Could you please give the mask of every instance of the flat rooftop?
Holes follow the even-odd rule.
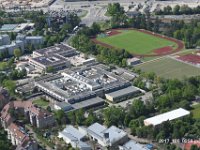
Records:
[[[120,87],[124,87],[131,83],[128,83],[127,81],[116,75],[115,74],[100,68],[99,67],[94,65],[95,66],[87,67],[89,66],[77,67],[75,68],[70,70],[66,70],[61,74],[64,76],[71,78],[72,80],[76,80],[78,82],[84,83],[85,85],[93,91],[97,90],[98,89],[102,89],[102,87],[105,91],[109,91],[112,89],[117,89]]]
[[[20,24],[6,24],[2,25],[2,28],[1,26],[0,31],[5,32],[18,32],[25,29],[26,27],[30,27],[31,25],[31,27],[35,25],[32,23],[22,23]]]
[[[118,128],[114,126],[112,126],[108,128],[107,128],[104,126],[98,123],[96,123],[92,124],[91,126],[89,126],[87,130],[89,134],[102,140],[103,142],[106,141],[104,136],[106,133],[110,136],[108,136],[109,140],[108,139],[109,143],[113,144],[125,137],[127,136],[127,133],[121,129]]]
[[[79,102],[72,105],[73,108],[76,109],[86,108],[97,104],[104,103],[104,99],[103,99],[99,97],[95,97],[95,98],[88,99],[84,101]]]
[[[85,135],[79,131],[79,130],[74,127],[70,125],[67,125],[65,129],[61,132],[65,137],[66,135],[69,139],[76,140],[80,140],[85,136],[87,135]]]
[[[63,44],[57,44],[57,45],[42,49],[40,49],[33,52],[39,54],[42,56],[47,56],[52,55],[56,53],[57,54],[61,54],[59,55],[65,56],[65,53],[68,52],[75,53],[75,49],[67,45]]]
[[[41,64],[45,66],[54,65],[58,65],[58,64],[67,62],[69,61],[60,56],[55,54],[56,55],[53,55],[49,57],[42,56],[40,57],[31,58],[31,60],[36,61],[36,62]]]
[[[77,83],[76,81],[72,81],[71,79],[61,76],[63,77],[58,78],[54,80],[48,81],[47,82],[41,81],[42,80],[36,82],[36,86],[40,88],[41,89],[45,90],[45,92],[56,97],[57,98],[61,101],[65,101],[71,103],[75,103],[78,101],[82,101],[80,100],[88,97],[92,97],[96,95],[95,93],[91,91],[83,84]]]
[[[151,125],[155,126],[160,124],[168,120],[170,121],[176,119],[190,114],[190,112],[182,108],[180,108],[175,110],[174,110],[158,115],[144,120],[144,124],[147,125]]]
[[[0,29],[0,31],[8,31],[13,30],[20,24],[6,24],[2,25],[2,27]]]
[[[103,132],[105,133],[103,134],[108,133],[109,135],[109,141],[110,143],[114,143],[120,140],[124,137],[127,136],[127,133],[121,129],[118,128],[114,126],[112,126]]]
[[[123,89],[113,92],[106,94],[107,95],[113,97],[117,97],[128,94],[134,92],[138,92],[139,90],[139,89],[133,86],[129,86],[129,87]]]

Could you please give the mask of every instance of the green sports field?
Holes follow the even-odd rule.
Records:
[[[119,30],[120,33],[115,35],[103,37],[98,37],[97,40],[106,44],[108,44],[114,47],[127,50],[128,51],[131,53],[136,54],[154,54],[153,51],[153,50],[164,47],[169,46],[177,47],[177,44],[174,42],[164,39],[148,34],[139,31],[133,30]]]
[[[191,65],[186,64],[175,60],[167,57],[153,61],[144,63],[136,66],[137,69],[140,69],[145,72],[155,72],[158,76],[166,78],[171,78],[171,79],[175,78],[180,79],[184,79],[184,77],[188,77],[200,75],[200,68],[195,67]]]

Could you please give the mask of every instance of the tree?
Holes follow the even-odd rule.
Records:
[[[119,107],[112,106],[108,108],[103,111],[104,121],[104,122],[108,127],[112,125],[118,126],[122,125],[120,126],[124,125],[125,111],[120,107]]]
[[[3,129],[2,127],[0,130],[0,149],[3,150],[10,150],[14,149],[14,148],[11,143],[7,138],[7,134]]]
[[[84,114],[84,113],[83,109],[80,109],[75,112],[76,122],[77,125],[83,125],[85,119]]]
[[[197,145],[192,145],[190,149],[191,150],[200,150],[200,147],[199,149]]]
[[[47,73],[51,73],[55,71],[54,67],[50,66],[48,67],[47,67],[46,71]]]
[[[131,128],[131,133],[132,135],[136,135],[136,130],[138,126],[139,128],[139,124],[138,120],[131,120],[131,122],[129,124],[130,130]]]
[[[14,49],[14,56],[18,59],[22,54],[21,50],[19,48],[15,48],[17,49]]]
[[[180,11],[180,6],[178,5],[176,5],[173,10],[173,14],[175,15],[179,15]]]
[[[144,102],[138,99],[134,100],[130,108],[129,113],[132,118],[136,118],[142,115],[145,115],[147,113],[146,110],[146,105],[145,107]]]
[[[10,80],[4,80],[3,82],[3,86],[6,87],[7,90],[12,94],[14,94],[16,87],[16,83],[14,81]]]
[[[63,110],[60,110],[56,111],[54,115],[59,125],[63,124],[61,123],[66,123],[66,119],[65,112]]]
[[[110,3],[107,8],[107,14],[111,16],[120,15],[124,14],[124,12],[125,12],[123,7],[121,7],[119,3],[110,4],[112,3]]]
[[[98,119],[97,118],[95,114],[94,114],[90,109],[89,114],[85,121],[85,125],[88,126],[96,122],[97,122]]]
[[[6,62],[1,62],[0,65],[0,71],[3,71],[8,69],[8,63]]]
[[[96,34],[100,33],[100,25],[96,23],[93,23],[91,28],[92,32],[92,35],[96,35]]]

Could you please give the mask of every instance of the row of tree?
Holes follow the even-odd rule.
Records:
[[[71,45],[80,51],[90,55],[94,55],[97,57],[98,61],[108,64],[117,64],[117,65],[125,67],[126,65],[126,59],[132,56],[129,53],[123,49],[113,49],[107,48],[97,45],[92,42],[90,38],[95,36],[96,34],[100,33],[100,27],[98,24],[94,23],[91,28],[85,27],[78,32],[71,40]]]
[[[154,14],[159,15],[182,15],[186,14],[184,15],[200,14],[200,6],[199,6],[192,8],[187,5],[181,5],[183,6],[177,5],[172,8],[171,6],[167,6],[163,8],[163,10],[156,11],[156,13]]]
[[[162,79],[158,84],[158,90],[153,91],[153,100],[145,103],[138,99],[134,100],[127,110],[120,107],[109,107],[103,111],[104,124],[108,126],[115,125],[121,127],[130,127],[132,134],[138,137],[142,138],[146,138],[151,140],[155,140],[160,143],[167,146],[165,148],[170,150],[179,149],[174,145],[168,144],[174,141],[171,140],[176,139],[180,142],[184,138],[189,139],[187,138],[197,139],[200,132],[200,119],[193,119],[192,115],[173,121],[167,121],[162,124],[155,127],[149,126],[144,126],[143,121],[146,117],[150,117],[168,111],[178,108],[184,108],[189,110],[193,109],[189,106],[195,98],[195,95],[200,95],[200,77],[192,77],[184,81],[174,80],[166,80]],[[168,139],[165,141],[162,139]],[[192,147],[195,148],[195,146]]]
[[[172,21],[169,23],[163,22],[158,18],[157,17],[152,19],[152,18],[149,12],[145,14],[140,14],[136,16],[129,18],[125,15],[124,11],[121,11],[124,9],[117,3],[113,4],[110,4],[108,8],[107,13],[111,15],[110,26],[112,28],[124,28],[131,27],[139,29],[144,29],[158,33],[184,41],[186,48],[194,48],[200,46],[200,40],[199,42],[200,34],[200,29],[199,20],[191,20],[191,22],[187,23],[186,24],[183,20],[179,21]],[[183,6],[176,5],[173,9],[169,6],[168,6],[164,8],[165,12],[164,14],[182,14],[183,12],[187,14],[188,10],[188,6],[186,5],[181,5]],[[192,9],[195,13],[196,13],[200,11],[200,6],[198,6]]]

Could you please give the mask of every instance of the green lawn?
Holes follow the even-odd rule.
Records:
[[[153,50],[167,46],[177,46],[176,43],[160,38],[147,34],[134,30],[120,30],[121,33],[113,36],[107,37],[101,37],[97,38],[97,40],[110,45],[117,48],[124,49],[125,49],[131,53],[140,54],[153,54]]]
[[[36,99],[38,100],[34,100],[33,103],[34,104],[35,104],[43,108],[46,108],[49,104],[49,102],[43,99]]]
[[[167,57],[157,60],[153,61],[142,64],[136,66],[137,69],[140,69],[145,72],[155,72],[158,76],[166,78],[171,78],[184,79],[184,77],[188,77],[200,75],[200,69],[196,67],[190,65],[177,61],[170,58],[165,58]]]
[[[192,112],[193,114],[193,118],[198,119],[200,118],[200,104],[196,104],[198,105],[194,105],[193,108]]]

